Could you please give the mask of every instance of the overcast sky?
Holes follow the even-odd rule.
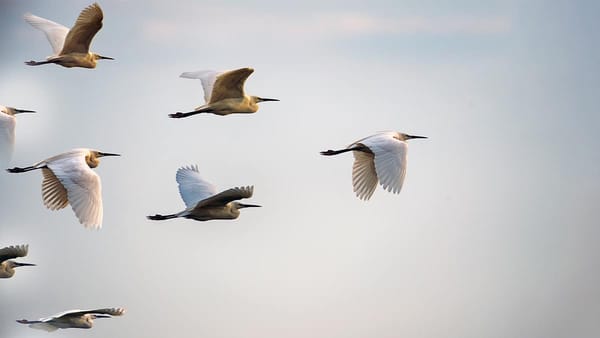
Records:
[[[0,338],[46,338],[49,334],[15,323],[16,318],[38,319],[68,309],[122,306],[128,310],[123,317],[97,320],[92,330],[60,330],[54,337],[362,338],[367,337],[483,338],[530,337],[598,337],[600,333],[600,269],[598,257],[600,182],[600,150],[598,99],[600,93],[598,4],[590,1],[324,1],[101,1],[105,25],[92,42],[92,50],[116,60],[101,60],[96,69],[69,69],[54,65],[28,67],[23,61],[41,60],[52,52],[45,36],[21,19],[26,11],[70,27],[90,1],[0,0],[0,104],[34,110],[39,114],[18,116],[16,147],[11,166],[25,166],[73,148],[88,147],[123,155],[104,159],[96,170],[103,180],[104,220],[101,231],[89,231],[79,224],[71,209],[48,211],[41,201],[41,173],[0,174],[0,246],[30,244],[29,255],[19,261],[39,264],[19,269],[13,278],[0,281]],[[359,201],[353,194],[351,180],[352,154],[323,158],[318,151],[339,148],[382,129],[429,136],[429,140],[411,140],[406,181],[399,196],[377,189],[369,202]],[[252,202],[264,208],[244,209],[238,220],[203,222],[181,219],[158,222],[146,220],[145,215],[183,210],[174,177],[177,168],[198,163],[202,176],[221,189],[254,184]],[[223,70],[249,66],[256,69],[245,85],[248,93],[282,100],[262,103],[257,114],[233,116],[200,115],[184,119],[168,119],[167,113],[189,110],[203,103],[200,81],[178,78],[180,72],[207,69]]]

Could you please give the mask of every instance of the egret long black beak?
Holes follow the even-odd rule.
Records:
[[[121,156],[120,154],[112,153],[110,153],[98,152],[98,156],[100,157],[107,156]]]
[[[96,314],[91,316],[93,316],[93,319],[104,318],[110,318],[113,316],[100,314]]]
[[[29,266],[36,266],[36,264],[28,263],[24,263],[14,262],[14,266],[16,267]]]
[[[15,114],[22,113],[36,113],[36,111],[30,110],[21,109],[17,109],[15,108],[14,110]]]
[[[103,56],[99,55],[98,58],[100,59],[104,59],[113,60],[115,59],[111,57]]]
[[[238,203],[238,209],[250,207],[263,207],[259,205],[248,204]]]
[[[407,135],[406,135],[407,139],[426,139],[429,137],[423,136]]]
[[[259,102],[272,101],[280,101],[279,99],[269,98],[263,98],[259,97],[258,100],[259,98]]]

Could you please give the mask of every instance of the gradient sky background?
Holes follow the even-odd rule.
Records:
[[[92,43],[92,50],[117,60],[100,62],[96,70],[68,69],[53,65],[27,67],[22,62],[42,59],[52,51],[44,35],[21,19],[27,11],[70,27],[89,1],[0,0],[0,104],[37,110],[39,114],[19,116],[13,165],[24,166],[79,146],[121,153],[121,158],[106,158],[96,170],[103,182],[104,222],[100,232],[81,227],[70,208],[55,213],[44,208],[41,199],[41,173],[0,174],[0,246],[29,243],[29,256],[21,260],[39,265],[20,269],[12,279],[0,281],[0,338],[47,337],[51,335],[13,322],[19,318],[35,319],[73,308],[126,307],[125,317],[97,320],[92,330],[60,330],[52,337],[250,337],[265,338],[454,337],[458,338],[555,337],[598,337],[600,333],[600,262],[598,253],[600,184],[600,140],[599,3],[592,1],[311,1],[101,1],[105,24]],[[391,129],[431,138],[411,141],[407,177],[400,196],[377,190],[369,203],[355,199],[351,185],[352,155],[324,158],[319,150],[342,147],[373,132]],[[259,209],[245,209],[236,221],[197,222],[181,219],[153,223],[144,216],[183,210],[174,177],[177,168],[198,163],[202,175],[221,189],[254,184],[256,193],[249,202],[264,205]],[[222,117],[205,114],[182,120],[167,119],[167,113],[188,110],[202,103],[201,82],[177,77],[184,71],[246,67],[256,68],[246,85],[248,93],[282,100],[262,104],[258,114]]]

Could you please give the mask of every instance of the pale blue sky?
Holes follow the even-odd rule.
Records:
[[[41,174],[0,175],[0,246],[29,243],[31,252],[25,261],[39,266],[23,269],[0,285],[0,338],[47,337],[13,321],[47,316],[66,309],[123,306],[129,311],[121,318],[98,320],[93,330],[61,330],[54,337],[312,337],[335,338],[384,337],[597,337],[600,332],[597,205],[600,198],[600,115],[596,106],[600,93],[598,4],[593,2],[489,1],[306,1],[289,4],[278,1],[101,1],[105,22],[91,49],[116,61],[101,61],[96,70],[25,66],[22,61],[39,60],[51,53],[45,37],[21,19],[25,11],[70,26],[89,1],[2,1],[0,13],[0,73],[0,104],[38,110],[38,115],[19,116],[14,165],[23,166],[76,147],[91,147],[124,155],[103,160],[97,170],[103,181],[104,221],[102,231],[89,231],[80,226],[70,209],[50,212],[41,203]],[[410,142],[407,178],[400,196],[377,190],[369,203],[354,198],[351,185],[352,156],[320,157],[319,150],[341,147],[379,130],[391,129],[431,137]],[[174,175],[178,166],[197,163],[203,176],[220,188],[254,184],[255,194],[251,201],[264,208],[243,210],[240,219],[231,222],[147,221],[145,215],[182,210]],[[167,113],[190,109],[202,103],[201,83],[177,77],[184,71],[245,67],[257,69],[245,85],[248,93],[282,100],[262,104],[260,111],[252,116],[198,116],[181,120],[167,119]]]

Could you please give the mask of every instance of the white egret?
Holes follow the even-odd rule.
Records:
[[[84,148],[80,148],[46,159],[28,167],[7,169],[10,173],[20,173],[38,169],[41,169],[43,174],[42,193],[44,205],[51,210],[59,210],[70,204],[81,224],[91,228],[100,228],[102,223],[103,211],[101,193],[101,184],[100,177],[91,169],[98,166],[100,157],[107,156],[121,156],[117,154],[107,153]]]
[[[382,187],[390,192],[399,193],[402,187],[406,172],[406,163],[408,144],[405,142],[410,139],[423,138],[428,138],[423,136],[415,136],[393,131],[388,131],[375,134],[362,139],[350,144],[347,148],[340,150],[332,150],[322,151],[321,154],[328,156],[335,155],[346,152],[352,151],[355,159],[353,166],[352,177],[354,191],[359,199],[364,200],[370,199],[379,181]]]
[[[10,278],[15,274],[14,268],[18,267],[27,266],[35,266],[35,264],[15,262],[10,259],[21,257],[25,257],[28,252],[28,245],[18,245],[16,246],[11,246],[0,249],[0,278]]]
[[[19,109],[0,105],[0,163],[8,163],[13,154],[15,139],[15,132],[16,120],[15,115],[23,113],[36,113],[32,110]]]
[[[24,320],[17,320],[18,323],[25,324],[32,328],[52,332],[61,329],[73,328],[88,329],[92,328],[94,319],[103,318],[110,318],[123,315],[125,311],[123,308],[103,308],[105,309],[87,310],[71,310],[60,313],[47,318],[43,318],[35,321]]]
[[[89,52],[90,45],[93,38],[102,27],[103,13],[99,5],[95,3],[82,10],[74,25],[70,30],[66,27],[57,23],[28,13],[24,15],[24,19],[34,27],[44,32],[52,47],[54,54],[50,56],[44,61],[30,61],[24,63],[31,66],[53,63],[69,68],[73,67],[92,68],[96,67],[97,60],[102,59],[115,60],[112,58]]]
[[[179,112],[168,115],[172,118],[182,118],[202,113],[210,113],[222,116],[237,113],[246,114],[251,113],[255,113],[259,108],[257,103],[267,101],[279,101],[278,99],[264,98],[246,95],[244,91],[244,84],[246,80],[255,70],[251,68],[242,68],[223,72],[211,71],[211,70],[192,72],[184,72],[179,77],[194,79],[200,79],[204,90],[204,94],[205,104],[195,108],[195,110],[187,113]]]
[[[178,169],[176,176],[176,180],[179,185],[179,192],[186,206],[186,209],[176,214],[147,216],[148,219],[155,220],[162,220],[180,217],[202,221],[217,219],[237,219],[240,213],[239,209],[250,207],[261,207],[258,205],[238,203],[234,201],[245,198],[250,198],[253,193],[253,186],[231,188],[218,194],[213,185],[201,177],[198,171],[198,167],[196,165]]]

